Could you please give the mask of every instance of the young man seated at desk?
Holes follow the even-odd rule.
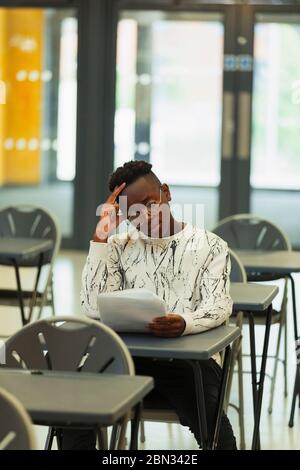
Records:
[[[174,219],[169,206],[171,196],[168,184],[161,184],[158,178],[151,170],[152,165],[143,161],[126,162],[111,175],[109,183],[110,195],[102,208],[100,219],[95,232],[83,273],[82,296],[82,305],[88,316],[99,319],[97,307],[97,297],[99,293],[131,288],[144,288],[152,291],[165,301],[170,313],[164,317],[156,317],[149,326],[149,332],[159,337],[174,337],[202,332],[220,325],[231,315],[232,303],[229,293],[230,260],[226,243],[214,234]],[[196,404],[192,370],[186,362],[175,360],[169,361],[144,358],[134,358],[136,374],[153,376],[155,381],[155,390],[148,396],[157,402],[165,403],[177,412],[182,425],[189,426],[200,446],[201,444],[197,423]],[[208,418],[208,433],[212,434],[221,376],[221,369],[215,358],[202,362],[202,369],[206,407]],[[64,430],[63,435],[63,449],[95,449],[95,434],[91,431]],[[236,443],[232,428],[227,416],[223,414],[220,431],[218,449],[236,449]],[[132,223],[132,230],[125,234],[116,234],[108,240],[109,236],[125,218]]]

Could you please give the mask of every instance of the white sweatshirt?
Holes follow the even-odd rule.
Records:
[[[183,335],[199,333],[218,326],[225,322],[232,312],[232,302],[229,292],[230,257],[226,243],[213,233],[186,224],[183,230],[172,236],[161,238],[149,238],[133,229],[126,234],[112,236],[107,243],[98,243],[91,241],[89,252],[82,276],[81,302],[86,314],[91,317],[99,319],[97,308],[97,297],[100,292],[106,292],[131,288],[144,288],[152,291],[165,301],[169,312],[180,314],[187,324]]]

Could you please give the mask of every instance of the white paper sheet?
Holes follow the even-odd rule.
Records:
[[[98,309],[101,321],[113,329],[118,332],[147,332],[146,326],[150,323],[153,318],[159,316],[164,316],[167,312],[166,305],[164,301],[151,291],[144,289],[128,289],[109,293],[98,294]]]

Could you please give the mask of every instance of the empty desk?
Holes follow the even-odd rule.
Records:
[[[251,359],[252,391],[253,395],[254,417],[254,428],[252,442],[252,449],[260,449],[259,430],[262,401],[266,367],[267,356],[269,343],[270,330],[272,319],[272,302],[276,296],[279,290],[277,286],[253,284],[247,283],[232,283],[230,292],[234,303],[233,307],[235,311],[242,311],[247,314],[249,321],[250,349]],[[257,384],[256,355],[256,350],[253,312],[266,312],[266,321],[261,366],[259,380]]]
[[[23,262],[31,258],[38,257],[39,260],[37,266],[38,269],[32,298],[33,299],[37,293],[38,284],[42,267],[44,254],[48,252],[53,247],[53,241],[49,239],[42,239],[22,238],[12,237],[10,238],[0,237],[0,264],[9,265],[14,266],[17,285],[17,292],[23,325],[29,322],[30,318],[26,319],[24,309],[24,302],[19,269]],[[10,291],[1,291],[4,296],[9,295]]]
[[[92,427],[98,429],[104,426],[114,425],[132,409],[136,407],[153,388],[153,379],[149,377],[122,375],[81,373],[75,372],[27,371],[2,368],[0,372],[0,386],[16,396],[23,404],[35,424],[51,426]],[[133,425],[132,437],[130,447],[134,449],[137,445],[137,431],[139,423],[139,415],[136,415]]]
[[[278,251],[240,250],[236,251],[242,262],[247,272],[267,273],[289,278],[291,282],[292,292],[293,319],[294,327],[294,338],[297,346],[299,340],[298,327],[297,310],[295,286],[294,280],[292,276],[293,273],[300,273],[300,252],[279,250]],[[294,414],[297,396],[300,394],[300,382],[298,378],[300,371],[299,365],[297,361],[297,366],[294,387],[293,398],[289,422],[289,426],[292,427],[294,422]]]

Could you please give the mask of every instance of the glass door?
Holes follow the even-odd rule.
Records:
[[[73,235],[73,184],[75,176],[77,87],[77,10],[70,8],[36,8],[0,7],[0,207],[12,204],[32,204],[46,207],[58,217],[64,239],[71,239]]]
[[[250,172],[250,210],[273,221],[286,231],[294,245],[300,245],[300,88],[300,13],[283,14],[269,13],[260,13],[255,16],[254,35],[254,60],[253,83],[251,159]]]
[[[209,228],[219,219],[219,188],[221,176],[223,79],[224,29],[224,14],[217,12],[203,12],[124,10],[120,13],[117,32],[116,95],[114,168],[129,160],[140,159],[150,161],[162,181],[169,184],[172,192],[175,215],[179,205],[186,204],[203,204],[205,226]],[[195,216],[191,214],[186,218]]]

